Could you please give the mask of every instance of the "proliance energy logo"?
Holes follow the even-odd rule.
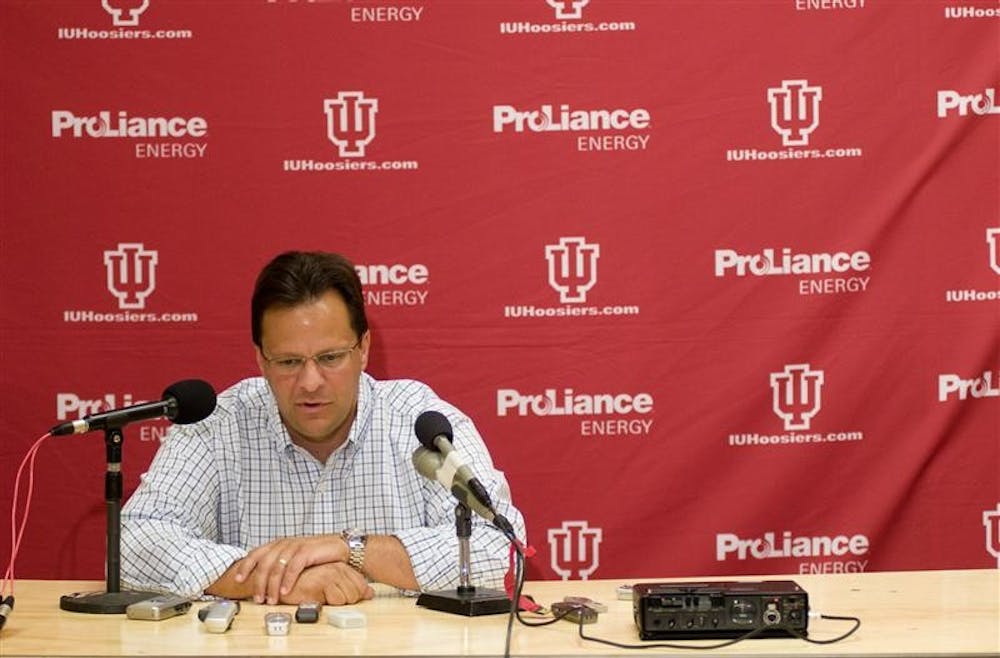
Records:
[[[582,437],[609,437],[613,436],[644,437],[650,434],[653,422],[654,402],[653,395],[647,392],[629,393],[624,392],[591,394],[577,393],[571,387],[558,391],[552,387],[538,393],[523,393],[515,389],[497,389],[497,417],[513,415],[520,417],[536,417],[555,418],[564,416],[579,420],[579,432]]]
[[[635,151],[646,150],[650,139],[651,115],[646,108],[578,109],[567,104],[553,105],[547,104],[534,109],[520,109],[512,105],[494,105],[493,110],[493,132],[499,134],[510,132],[517,134],[554,135],[568,134],[573,137],[578,151]]]
[[[421,264],[391,264],[369,264],[354,266],[364,288],[365,303],[369,306],[414,306],[426,304],[428,294],[429,274],[428,266]]]
[[[587,521],[563,521],[560,528],[549,529],[547,534],[550,550],[552,569],[564,580],[585,580],[597,570],[600,564],[599,548],[602,540],[603,533],[601,528],[589,528]]]
[[[417,170],[420,164],[415,161],[383,160],[366,159],[377,134],[377,118],[379,111],[379,99],[367,96],[363,91],[340,91],[336,97],[323,100],[326,139],[334,148],[340,160],[322,160],[307,158],[283,160],[283,170],[287,172],[334,172],[357,171],[361,172]]]
[[[869,252],[861,250],[850,252],[845,251],[808,253],[795,251],[787,246],[780,249],[766,248],[756,253],[743,253],[734,249],[716,249],[714,253],[714,273],[717,278],[735,277],[740,278],[764,278],[775,277],[779,280],[792,279],[800,295],[865,293],[872,277],[866,273],[870,270],[872,260]]]
[[[937,95],[937,117],[941,119],[956,115],[962,117],[973,115],[979,116],[994,115],[1000,114],[1000,108],[996,103],[996,88],[986,88],[982,93],[964,94],[954,90],[938,90]]]
[[[63,310],[63,320],[67,323],[192,323],[198,321],[197,313],[159,312],[148,312],[147,303],[157,288],[156,270],[159,260],[158,251],[146,249],[143,243],[119,243],[116,249],[103,251],[103,258],[105,282],[108,293],[116,300],[117,312],[94,310]]]
[[[1000,301],[1000,287],[992,289],[953,289],[945,291],[945,301],[950,302],[993,302]],[[985,234],[987,249],[987,262],[990,269],[1000,276],[1000,227],[986,228]]]
[[[823,370],[815,369],[808,363],[786,364],[781,371],[770,373],[769,378],[771,393],[771,408],[776,417],[781,420],[784,432],[777,434],[754,432],[731,433],[728,437],[728,446],[733,447],[766,446],[784,446],[859,441],[864,439],[862,431],[834,431],[818,432],[813,429],[813,421],[822,409],[823,401],[822,391],[826,377]]]
[[[187,117],[179,116],[168,117],[160,116],[132,116],[126,111],[113,112],[109,110],[102,110],[92,115],[78,115],[72,110],[53,110],[51,114],[51,134],[54,139],[79,140],[127,140],[133,145],[135,158],[141,159],[204,158],[208,146],[203,140],[207,137],[208,125],[207,120],[200,116]]]
[[[726,160],[730,162],[752,161],[756,162],[861,157],[863,153],[861,148],[802,148],[809,146],[813,135],[820,126],[820,105],[824,95],[823,88],[804,79],[789,79],[781,81],[780,85],[766,89],[766,98],[769,106],[770,126],[780,138],[783,149],[732,148],[726,150]]]
[[[352,6],[347,8],[349,20],[353,23],[367,24],[374,23],[415,23],[421,21],[425,7],[419,4],[407,5],[383,5],[373,4],[368,6]],[[267,4],[284,6],[293,5],[303,6],[322,3],[332,4],[334,0],[266,0]],[[352,3],[355,0],[347,0]]]
[[[591,4],[591,0],[544,0],[553,13],[550,13],[551,19],[543,22],[514,20],[501,22],[499,26],[501,35],[579,35],[589,33],[616,32],[632,32],[638,29],[636,22],[627,20],[592,22],[585,20],[585,8]],[[542,0],[531,0],[534,4],[529,6],[536,9],[538,14],[545,11]],[[527,8],[529,3],[523,2],[517,8]]]
[[[350,7],[350,20],[354,23],[414,23],[420,21],[425,7],[420,5],[406,5],[400,6],[390,5],[388,6],[358,6]]]
[[[150,0],[101,0],[100,5],[110,17],[111,29],[96,29],[92,27],[60,27],[57,31],[58,39],[101,40],[184,40],[193,38],[193,32],[188,29],[138,29],[140,19],[150,6]]]
[[[866,6],[866,0],[790,0],[794,5],[795,10],[800,11],[817,10],[830,11],[864,9]]]
[[[940,374],[938,378],[938,401],[942,403],[954,400],[961,401],[980,399],[996,398],[1000,397],[1000,371],[996,372],[998,378],[994,379],[994,372],[987,370],[978,377],[964,378],[957,374]]]
[[[867,557],[870,547],[869,538],[863,534],[849,534],[805,536],[786,530],[780,533],[769,530],[759,537],[744,538],[734,533],[720,533],[716,535],[716,562],[725,562],[730,560],[745,561],[754,561],[782,559],[810,558],[800,563],[797,571],[801,574],[850,573],[864,572],[869,562]]]
[[[504,318],[572,318],[639,315],[640,309],[634,305],[586,305],[588,294],[598,284],[598,265],[601,249],[600,244],[588,242],[583,236],[560,237],[558,243],[544,246],[548,285],[558,296],[559,306],[509,305],[504,307]]]

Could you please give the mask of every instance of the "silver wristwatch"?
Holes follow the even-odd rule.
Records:
[[[346,529],[341,533],[343,538],[347,544],[349,551],[348,565],[360,573],[363,573],[363,565],[364,561],[367,536],[354,529]]]

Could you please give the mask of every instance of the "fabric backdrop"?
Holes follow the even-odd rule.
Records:
[[[286,248],[335,250],[352,257],[363,276],[373,329],[373,376],[424,380],[475,420],[527,519],[534,578],[615,578],[991,567],[1000,559],[1000,7],[990,0],[0,0],[2,75],[2,405],[0,502],[9,509],[16,468],[30,445],[55,423],[154,398],[176,379],[203,377],[219,390],[255,372],[249,329],[249,294],[259,267]],[[101,578],[104,565],[103,440],[98,434],[47,439],[35,464],[34,500],[16,573],[34,578]],[[168,424],[157,421],[127,427],[123,463],[127,496],[146,468]]]

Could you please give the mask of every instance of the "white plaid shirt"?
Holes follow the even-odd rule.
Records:
[[[511,521],[519,537],[524,537],[524,519],[512,503],[504,474],[496,470],[484,443],[470,419],[440,398],[426,385],[412,380],[378,381],[363,373],[360,380],[357,415],[346,441],[324,465],[292,443],[265,379],[257,377],[240,382],[219,395],[217,410],[202,423],[172,427],[122,513],[122,581],[127,587],[197,596],[251,549],[280,537],[333,533],[352,527],[368,534],[389,534],[398,537],[408,552],[418,582],[422,590],[451,589],[458,584],[458,550],[454,520],[455,499],[439,484],[423,478],[414,469],[410,457],[419,444],[412,429],[418,414],[432,408],[444,413],[452,423],[456,445],[493,498],[497,511]],[[471,540],[472,583],[483,586],[499,587],[508,563],[508,541],[476,517]]]

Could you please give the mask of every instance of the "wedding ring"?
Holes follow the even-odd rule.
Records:
[[[288,563],[288,560],[282,557],[277,560],[277,561],[282,567],[286,567]]]

